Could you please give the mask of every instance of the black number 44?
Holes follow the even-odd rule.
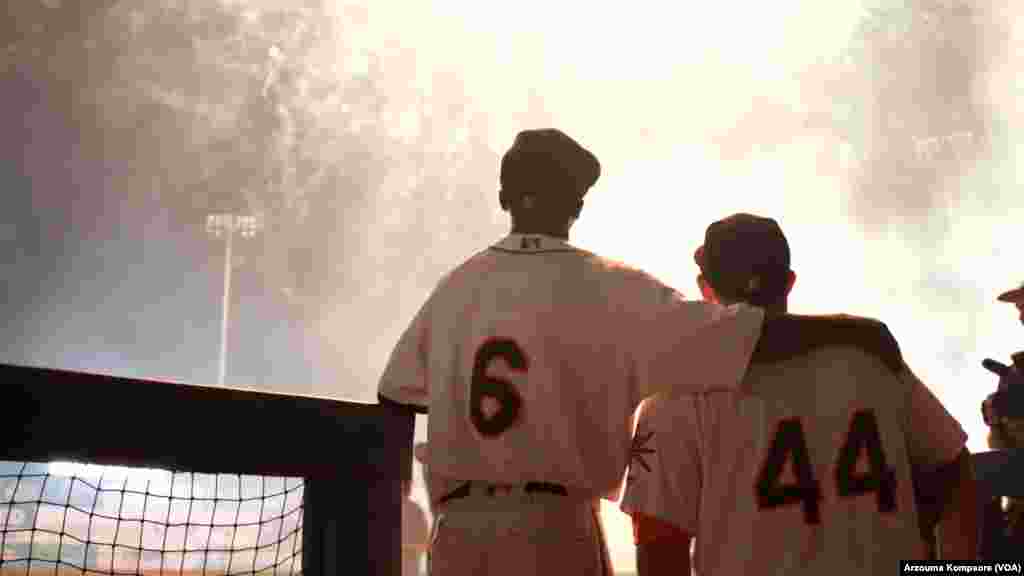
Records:
[[[821,521],[819,505],[822,498],[819,482],[814,478],[802,425],[798,418],[780,421],[768,455],[761,469],[756,486],[756,496],[759,509],[767,509],[796,504],[802,504],[805,522],[818,525]],[[888,513],[896,510],[895,492],[896,482],[894,471],[887,466],[874,413],[869,410],[856,411],[851,420],[850,427],[840,451],[835,472],[837,494],[841,497],[850,497],[876,492],[879,513]],[[791,459],[796,477],[796,483],[782,484],[780,480],[787,459]],[[856,468],[859,456],[866,451],[869,467],[866,473],[858,474]]]

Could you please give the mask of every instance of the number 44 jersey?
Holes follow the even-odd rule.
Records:
[[[824,317],[786,315],[770,316],[739,392],[697,394],[675,398],[653,397],[640,408],[623,509],[672,524],[696,538],[694,569],[701,574],[882,574],[894,571],[900,560],[920,558],[923,552],[915,505],[911,469],[927,469],[953,461],[964,447],[967,435],[922,382],[908,370],[889,331],[879,322],[845,316]]]
[[[663,390],[700,391],[738,387],[760,333],[763,310],[746,306],[725,307],[683,300],[679,294],[643,272],[598,257],[552,237],[514,234],[469,259],[440,282],[397,343],[379,384],[380,397],[429,410],[426,462],[429,475],[456,482],[475,480],[505,484],[543,482],[563,484],[591,496],[616,498],[628,462],[633,413],[643,398]],[[430,491],[434,502],[449,489],[435,479]]]

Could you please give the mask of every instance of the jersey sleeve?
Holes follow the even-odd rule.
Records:
[[[666,522],[691,535],[697,535],[701,481],[701,464],[695,415],[696,406],[694,397],[656,397],[648,400],[642,405],[632,446],[626,486],[620,506],[625,513],[633,515],[639,514]]]
[[[955,459],[965,446],[967,435],[956,420],[945,408],[929,389],[905,364],[899,376],[906,382],[909,388],[907,443],[909,457],[912,465],[929,468],[949,463]]]
[[[391,354],[378,386],[378,398],[410,406],[419,413],[427,413],[429,396],[428,373],[429,329],[429,318],[430,300],[428,300],[418,312],[401,336]]]
[[[727,307],[700,301],[688,301],[675,291],[663,290],[658,300],[643,308],[637,318],[636,331],[632,342],[635,347],[634,407],[645,398],[660,393],[680,394],[704,392],[714,390],[736,390],[744,375],[760,336],[764,315],[763,309],[744,304],[738,304]]]

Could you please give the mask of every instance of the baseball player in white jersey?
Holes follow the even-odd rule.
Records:
[[[706,299],[721,302],[746,302],[766,308],[763,331],[740,390],[654,397],[644,402],[639,412],[630,468],[621,508],[633,516],[639,576],[690,574],[690,548],[695,537],[693,567],[698,574],[884,574],[896,571],[900,561],[927,556],[924,538],[939,515],[950,520],[951,529],[943,529],[944,558],[973,558],[976,535],[972,478],[966,458],[964,431],[901,359],[898,345],[882,322],[849,316],[800,316],[786,314],[786,297],[795,282],[788,243],[775,220],[738,213],[711,225],[695,257],[702,272],[697,280]]]
[[[582,209],[584,195],[597,179],[601,168],[596,158],[563,132],[549,129],[523,131],[502,159],[499,201],[513,218],[510,235],[472,257],[442,279],[396,345],[379,384],[380,402],[404,404],[429,414],[427,444],[416,452],[424,463],[435,521],[430,554],[432,576],[526,574],[611,575],[608,556],[597,515],[599,498],[616,499],[628,461],[634,411],[642,399],[661,390],[734,389],[740,381],[760,333],[763,310],[745,305],[723,307],[707,302],[685,302],[678,293],[645,273],[579,249],[568,242],[568,231]]]

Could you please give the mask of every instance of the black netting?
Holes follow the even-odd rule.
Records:
[[[160,574],[241,575],[301,574],[302,560],[303,479],[289,478],[171,472],[158,470],[0,461],[0,576],[50,574],[156,575]]]

